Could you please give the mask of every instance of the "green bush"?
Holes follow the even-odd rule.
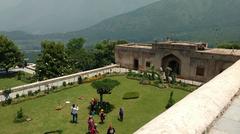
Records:
[[[19,111],[18,110],[16,116],[14,120],[14,122],[19,123],[26,121],[27,118],[28,117],[23,114],[23,111],[21,107]]]
[[[146,85],[150,85],[151,83],[151,81],[144,79],[140,81],[140,84]]]
[[[17,92],[16,97],[17,98],[21,97],[20,96]]]
[[[164,107],[167,109],[174,105],[175,103],[175,99],[174,101],[173,96],[174,92],[172,91],[171,91],[169,99],[167,105]]]
[[[81,76],[79,76],[78,79],[78,84],[82,84],[83,81]],[[97,75],[94,76],[97,77]]]
[[[65,87],[67,86],[67,83],[64,81],[62,85]]]
[[[26,94],[22,94],[21,97],[26,97]]]
[[[34,94],[31,90],[29,91],[28,92],[28,96],[34,96]]]
[[[34,92],[35,96],[36,95],[42,91],[39,89],[35,91]]]
[[[123,99],[135,99],[139,98],[139,93],[137,92],[128,92],[123,95]]]

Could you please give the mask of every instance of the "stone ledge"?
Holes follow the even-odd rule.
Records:
[[[187,96],[169,109],[145,125],[133,134],[159,134],[163,133],[168,134],[193,134],[191,133],[200,134],[206,132],[207,129],[223,110],[231,101],[234,96],[238,93],[240,86],[240,79],[239,81],[240,73],[240,60],[234,64],[223,72],[205,84],[192,93]]]

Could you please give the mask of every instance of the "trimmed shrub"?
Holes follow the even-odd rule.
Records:
[[[73,82],[69,82],[68,85],[74,85],[74,83]]]
[[[31,90],[29,91],[28,92],[28,96],[34,96],[34,94]]]
[[[64,81],[62,85],[65,87],[67,86],[67,83]]]
[[[151,83],[151,81],[144,79],[140,81],[140,84],[146,85],[150,85]]]
[[[17,98],[21,97],[20,96],[17,92],[16,97]]]
[[[135,99],[139,98],[139,93],[137,92],[128,92],[123,95],[123,99]]]
[[[53,86],[52,85],[51,90],[53,90],[57,89],[57,86]]]
[[[82,84],[83,82],[82,77],[80,75],[78,78],[78,84]],[[94,76],[97,77],[97,75]]]
[[[39,89],[35,91],[34,92],[35,96],[36,95],[42,91]]]
[[[26,95],[24,94],[22,94],[21,97],[26,97]]]
[[[173,98],[173,92],[174,94],[173,90],[170,94],[170,95],[167,105],[164,107],[167,109],[171,107],[171,106],[175,104],[175,100]]]
[[[12,91],[11,89],[7,89],[3,91],[3,95],[5,98],[5,99],[2,103],[3,106],[8,105],[10,105],[12,101],[12,97],[11,99],[10,95]]]
[[[14,122],[19,123],[26,121],[27,118],[28,117],[23,114],[23,111],[21,107],[19,111],[18,110],[16,116],[14,120]]]

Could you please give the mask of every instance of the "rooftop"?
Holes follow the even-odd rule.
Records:
[[[227,55],[231,55],[240,56],[240,50],[232,49],[228,49],[214,48],[209,49],[211,48],[207,49],[206,49],[202,51],[198,51],[198,52],[203,53],[214,54]]]
[[[131,43],[127,44],[122,44],[117,46],[119,46],[127,48],[139,48],[152,49],[152,44],[148,44],[136,43]]]
[[[201,49],[196,51],[200,53],[211,54],[225,55],[240,56],[240,50],[232,49],[213,48],[208,48],[206,43],[198,42],[179,42],[167,41],[165,42],[159,42],[154,44],[157,45],[165,45],[182,46],[188,46],[192,47],[195,46],[199,48],[197,49]],[[132,48],[149,49],[153,49],[152,44],[135,43],[131,43],[127,44],[123,44],[119,45],[118,46],[126,48]]]

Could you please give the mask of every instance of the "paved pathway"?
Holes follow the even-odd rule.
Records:
[[[204,84],[205,83],[201,82],[190,80],[183,79],[177,78],[177,81],[182,81],[184,83],[197,86],[200,86]]]
[[[231,105],[222,116],[223,117],[220,117],[214,125],[212,129],[211,129],[209,133],[212,134],[240,134],[240,96],[237,96],[233,101]]]

